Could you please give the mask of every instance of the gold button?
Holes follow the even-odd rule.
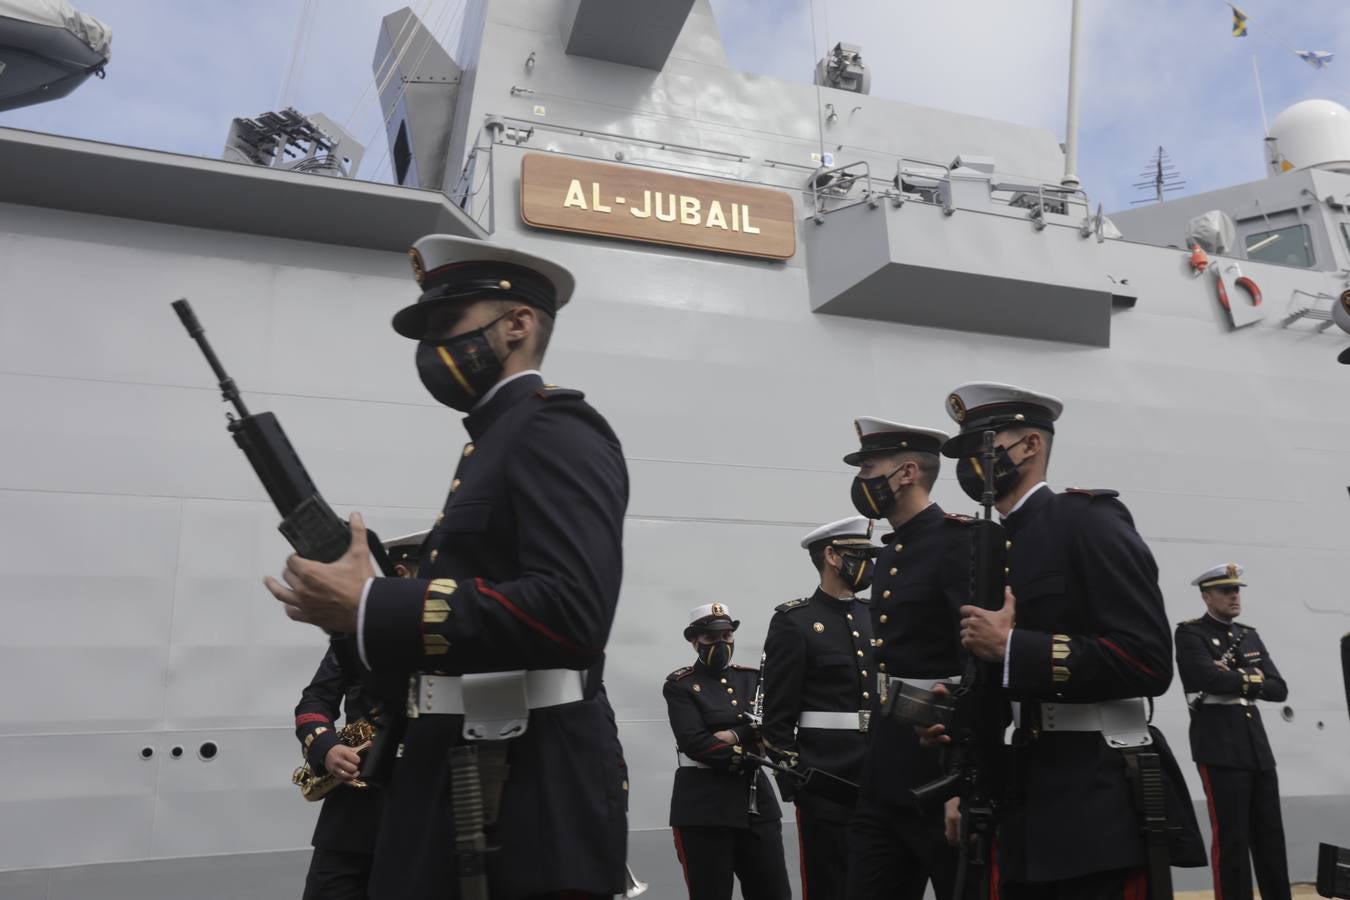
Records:
[[[883,599],[889,599],[891,595],[891,591],[888,589],[883,592]],[[884,616],[883,619],[884,622]]]
[[[455,478],[452,482],[450,486],[450,492],[454,492],[460,487],[461,483],[461,479]]]
[[[884,672],[886,671],[886,663],[881,661],[878,665],[879,671]]]
[[[730,694],[734,693],[734,689],[731,687],[726,687],[726,692]]]
[[[884,639],[880,638],[876,638],[874,642],[874,646],[882,646],[884,643]]]
[[[861,672],[861,676],[865,678],[869,676],[867,670],[862,670]]]
[[[738,701],[734,699],[731,700],[731,705],[736,706],[738,705]]]
[[[697,684],[693,684],[693,690],[696,692],[701,692],[701,685]]]
[[[849,614],[846,614],[846,618],[849,622],[853,620],[853,616],[851,613],[847,613]]]
[[[885,614],[881,614],[879,618],[879,623],[883,624],[887,623],[889,617]]]
[[[720,679],[720,683],[725,684],[727,683],[727,679],[724,677]]]
[[[901,551],[903,546],[902,544],[896,543],[898,544],[894,545],[894,550],[897,552]]]
[[[856,654],[859,658],[863,658],[864,654],[862,650],[858,650]]]
[[[437,515],[435,522],[436,524],[440,524],[444,518],[444,513]]]
[[[464,448],[463,453],[463,457],[466,458],[470,456],[474,452],[475,448],[474,443],[468,443]]]
[[[855,638],[859,638],[860,636],[859,632],[853,630],[852,635]]]
[[[439,550],[432,550],[430,554],[430,561],[434,563],[437,559],[439,554]]]
[[[1012,545],[1012,543],[1010,540],[1005,542],[1005,549],[1011,549]]]
[[[812,628],[817,633],[822,633],[825,629],[823,623],[819,622],[814,622]]]
[[[892,567],[889,571],[890,576],[894,576],[897,574],[898,570],[896,567]]]
[[[865,691],[864,693],[863,691],[862,697],[865,701],[870,699],[870,693]]]

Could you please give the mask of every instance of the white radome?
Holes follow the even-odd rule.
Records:
[[[1350,110],[1341,104],[1330,100],[1305,100],[1283,110],[1270,125],[1270,136],[1276,140],[1279,153],[1296,170],[1319,167],[1350,168]]]

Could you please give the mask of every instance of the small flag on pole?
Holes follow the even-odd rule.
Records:
[[[1237,7],[1230,4],[1233,14],[1232,33],[1233,37],[1243,37],[1247,36],[1247,26],[1248,16]]]
[[[1333,59],[1334,53],[1329,51],[1313,50],[1296,50],[1295,52],[1298,57],[1312,66],[1317,69],[1324,69]]]

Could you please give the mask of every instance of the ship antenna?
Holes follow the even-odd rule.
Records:
[[[1132,185],[1136,189],[1147,190],[1151,195],[1130,202],[1136,204],[1151,202],[1163,202],[1165,194],[1181,190],[1186,185],[1164,148],[1160,145],[1156,152],[1140,175],[1143,180]]]

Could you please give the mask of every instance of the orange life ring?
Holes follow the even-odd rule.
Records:
[[[1240,276],[1234,281],[1235,285],[1244,289],[1252,299],[1252,306],[1257,307],[1261,305],[1263,298],[1260,288],[1252,279],[1246,276]],[[1230,301],[1222,277],[1218,277],[1217,282],[1219,299],[1224,309],[1231,312]]]

